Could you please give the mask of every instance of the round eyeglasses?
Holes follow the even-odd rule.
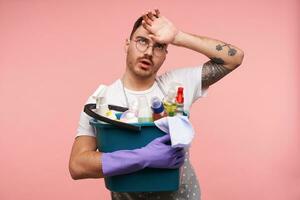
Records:
[[[160,57],[166,54],[167,52],[167,45],[165,44],[155,43],[154,45],[150,45],[150,41],[146,38],[142,37],[139,37],[135,40],[134,40],[136,43],[136,49],[141,52],[143,53],[146,52],[149,47],[152,46],[153,54],[158,57]]]

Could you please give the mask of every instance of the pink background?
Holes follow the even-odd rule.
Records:
[[[68,172],[69,155],[75,135],[80,112],[87,98],[97,87],[99,83],[108,84],[120,77],[125,68],[125,54],[122,48],[126,38],[130,33],[134,21],[146,10],[157,8],[184,31],[219,39],[237,46],[244,50],[245,56],[242,66],[210,88],[208,96],[193,105],[192,118],[197,134],[191,149],[191,159],[200,181],[203,200],[300,200],[299,123],[299,66],[297,68],[299,51],[299,0],[214,1],[150,1],[96,1],[34,1],[0,0],[0,125],[1,129],[0,140],[0,200],[31,199],[109,199],[109,193],[104,186],[103,179],[73,181]],[[167,59],[161,72],[178,67],[199,65],[208,60],[205,56],[183,48],[171,47]]]

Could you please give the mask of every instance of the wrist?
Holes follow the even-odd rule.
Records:
[[[112,152],[102,153],[101,159],[102,171],[104,176],[112,176],[131,173],[134,172],[144,169],[147,165],[146,161],[143,156],[141,149],[135,149],[133,150],[120,150]]]
[[[184,36],[184,32],[183,32],[179,30],[178,30],[172,42],[170,43],[177,46],[180,46],[182,39]]]
[[[142,169],[143,169],[149,166],[149,161],[147,160],[147,156],[145,156],[146,153],[144,148],[146,147],[143,147],[141,148],[133,150],[135,151],[137,156],[136,159],[137,159],[139,164]]]

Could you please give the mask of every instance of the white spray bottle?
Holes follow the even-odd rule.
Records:
[[[105,95],[105,94],[107,87],[106,85],[100,85],[97,90],[96,90],[92,96],[96,101],[96,113],[103,116],[108,117],[112,119],[116,119],[115,115],[110,111],[106,102]]]

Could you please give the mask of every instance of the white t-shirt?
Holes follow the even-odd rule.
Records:
[[[202,66],[198,67],[180,68],[165,73],[157,77],[152,87],[146,90],[142,91],[133,91],[125,88],[125,92],[127,96],[129,103],[134,101],[138,97],[144,95],[146,97],[150,106],[150,101],[153,96],[158,96],[161,100],[165,96],[157,84],[160,84],[165,92],[167,92],[172,82],[176,82],[180,84],[184,87],[184,110],[189,111],[192,104],[198,99],[207,95],[207,88],[202,88],[201,80]],[[126,98],[123,91],[123,86],[120,78],[112,84],[108,86],[106,92],[105,97],[107,104],[117,105],[127,107]],[[92,127],[89,123],[90,117],[82,111],[80,116],[79,125],[77,131],[77,136],[85,135],[97,137]],[[94,99],[90,96],[86,103],[96,103]]]

